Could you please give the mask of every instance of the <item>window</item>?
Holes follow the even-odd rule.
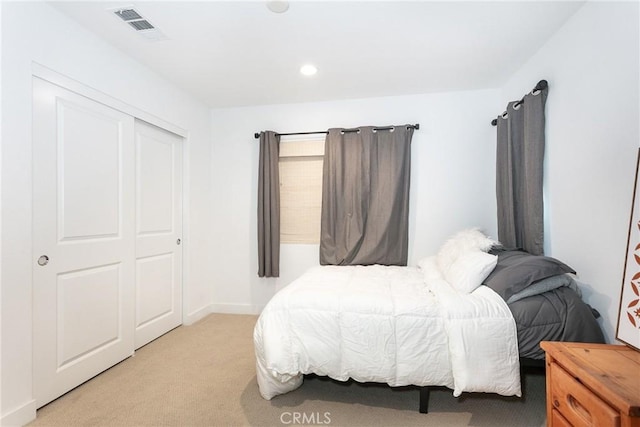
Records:
[[[302,139],[298,137],[294,140],[281,140],[279,165],[280,177],[280,235],[281,243],[306,244],[318,244],[320,240],[321,207],[322,195],[322,178],[324,147],[324,138]]]

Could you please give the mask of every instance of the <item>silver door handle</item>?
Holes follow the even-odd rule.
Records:
[[[39,257],[37,263],[39,264],[37,265],[43,266],[47,265],[49,261],[49,257],[47,255],[43,255]]]
[[[176,244],[179,245],[181,244],[181,239],[177,239]]]

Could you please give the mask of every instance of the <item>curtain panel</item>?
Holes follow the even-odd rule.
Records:
[[[280,136],[272,131],[265,131],[260,133],[260,144],[258,181],[258,212],[257,216],[258,224],[258,277],[279,277],[280,239],[280,197],[279,174],[279,150]]]
[[[541,255],[544,251],[543,176],[543,165],[545,145],[545,105],[548,93],[548,87],[528,94],[521,101],[508,103],[506,113],[497,118],[496,189],[498,226],[498,239],[506,247],[521,248],[534,255]]]
[[[408,225],[411,141],[414,129],[404,125],[385,130],[372,127],[361,127],[356,131],[341,129],[329,129],[325,144],[321,222],[320,265],[406,265],[408,254]]]

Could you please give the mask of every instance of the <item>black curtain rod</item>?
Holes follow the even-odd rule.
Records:
[[[282,133],[277,133],[277,135],[282,136],[300,135],[319,134],[328,134],[328,131],[312,131],[308,132],[304,132]],[[375,131],[384,130],[389,130],[394,128],[394,126],[390,126],[386,127],[378,127],[374,128]],[[419,123],[414,125],[408,125],[407,128],[412,128],[418,131],[420,127]],[[356,128],[349,129],[344,129],[344,132],[356,132],[360,129]],[[260,136],[260,133],[254,133],[254,137],[258,140]]]
[[[544,89],[548,86],[548,82],[545,80],[540,80],[536,85],[531,92],[539,91]],[[514,104],[514,107],[516,107],[523,102],[524,98],[524,97],[518,101]],[[497,118],[491,121],[491,125],[493,126],[497,126]]]

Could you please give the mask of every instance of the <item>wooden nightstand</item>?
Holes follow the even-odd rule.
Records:
[[[546,351],[546,382],[547,426],[603,426],[640,427],[640,353],[628,347],[617,345],[556,342],[541,342],[541,347]]]

